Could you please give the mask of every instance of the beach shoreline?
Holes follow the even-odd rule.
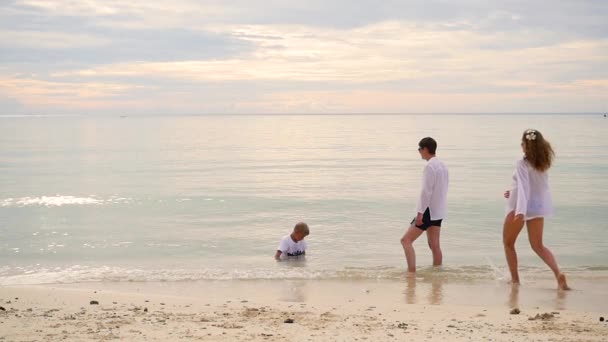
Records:
[[[595,310],[576,310],[568,308],[569,292],[543,289],[541,299],[526,295],[529,291],[524,287],[513,293],[507,285],[501,283],[484,295],[474,284],[468,287],[452,284],[442,284],[441,288],[419,280],[414,285],[391,281],[255,281],[242,281],[127,283],[91,283],[58,285],[8,286],[0,288],[0,305],[6,310],[0,310],[0,341],[77,340],[103,340],[120,339],[136,341],[163,340],[179,340],[231,341],[236,340],[260,341],[291,340],[300,341],[409,340],[420,341],[446,339],[451,341],[488,340],[502,341],[523,340],[582,341],[601,341],[608,333],[608,323],[599,322],[600,313]],[[484,305],[458,303],[453,294],[462,293],[463,299],[480,296],[482,300],[495,290],[501,291],[504,297]],[[510,314],[513,308],[520,309],[520,314]],[[290,318],[294,323],[285,323]]]

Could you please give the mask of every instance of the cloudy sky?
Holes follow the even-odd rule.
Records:
[[[519,0],[507,1],[471,0],[380,1],[372,0],[295,1],[211,0],[0,0],[0,114],[180,114],[229,113],[429,113],[608,112],[608,0]]]

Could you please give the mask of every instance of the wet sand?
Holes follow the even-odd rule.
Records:
[[[341,341],[404,340],[423,341],[440,340],[459,341],[482,340],[507,341],[519,340],[560,341],[604,341],[608,333],[608,323],[599,321],[600,316],[608,316],[589,308],[585,310],[569,309],[570,298],[576,299],[577,293],[545,289],[531,295],[532,290],[524,287],[514,290],[503,283],[481,292],[478,285],[436,283],[413,279],[405,283],[374,281],[237,281],[158,283],[96,283],[61,285],[1,287],[0,293],[0,341],[93,340],[165,341],[169,340],[242,341]],[[488,305],[478,305],[477,301],[487,301]]]

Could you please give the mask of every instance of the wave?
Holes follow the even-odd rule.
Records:
[[[309,267],[304,263],[284,263],[271,268],[259,268],[225,269],[217,268],[195,269],[183,269],[169,268],[151,269],[104,266],[86,266],[76,265],[62,268],[58,267],[50,269],[41,267],[22,268],[0,267],[0,286],[21,285],[63,284],[99,282],[162,282],[246,280],[384,280],[401,281],[406,279],[406,272],[401,268],[388,266],[363,268],[347,267],[333,270],[327,269],[316,269]],[[458,266],[460,267],[420,268],[416,275],[417,279],[424,281],[454,281],[459,282],[482,281],[493,281],[504,282],[508,279],[506,269],[498,269],[488,266]],[[601,267],[599,271],[595,266],[564,269],[571,277],[582,279],[608,280],[608,267]],[[552,279],[553,275],[544,268],[529,267],[520,269],[522,277],[528,281]]]
[[[102,199],[94,197],[80,197],[65,195],[57,195],[53,196],[28,197],[14,198],[8,198],[0,201],[0,207],[21,207],[34,206],[55,207],[59,207],[69,205],[97,205],[121,203],[129,202],[132,199],[120,197],[111,197],[106,199]]]

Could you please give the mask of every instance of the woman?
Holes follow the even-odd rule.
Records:
[[[543,245],[544,218],[552,215],[553,210],[548,181],[548,170],[551,166],[554,156],[554,151],[549,143],[538,130],[528,129],[523,133],[521,145],[524,153],[523,159],[519,160],[513,176],[513,182],[511,190],[507,190],[504,195],[508,200],[507,210],[503,230],[503,242],[507,261],[511,275],[513,284],[519,284],[518,266],[517,255],[515,249],[515,242],[525,223],[527,225],[529,240],[532,248],[536,253],[549,267],[554,272],[558,285],[558,289],[569,290],[565,275],[561,272],[551,251]]]

